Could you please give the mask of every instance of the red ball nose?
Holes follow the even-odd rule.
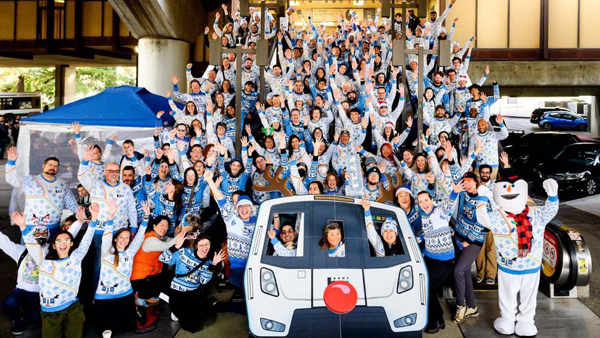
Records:
[[[353,310],[356,305],[358,296],[355,288],[349,283],[345,281],[337,281],[328,285],[324,292],[323,298],[326,305],[331,311],[337,314],[344,314]]]

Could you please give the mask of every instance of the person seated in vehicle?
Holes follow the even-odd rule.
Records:
[[[342,258],[345,257],[345,242],[342,233],[342,229],[341,225],[335,222],[329,222],[324,228],[322,237],[319,242],[319,245],[322,250],[328,250],[329,257],[338,257]]]
[[[275,214],[274,219],[274,227],[268,231],[268,235],[273,246],[274,250],[273,256],[292,257],[296,256],[296,244],[297,232],[294,228],[293,224],[289,223],[282,224],[280,231],[275,225],[275,220],[279,218],[279,216]],[[277,232],[279,232],[279,236],[281,240],[277,239]]]
[[[398,223],[390,217],[387,216],[381,228],[381,237],[378,235],[374,225],[370,210],[370,202],[367,200],[360,200],[363,207],[365,216],[365,224],[369,241],[373,248],[377,257],[391,256],[396,255],[404,255],[404,250],[401,241],[398,240]],[[381,239],[382,236],[383,242]]]

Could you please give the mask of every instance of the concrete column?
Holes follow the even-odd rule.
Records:
[[[146,37],[142,38],[138,41],[138,87],[144,87],[151,92],[160,95],[166,95],[166,91],[172,91],[172,84],[171,77],[175,74],[180,78],[179,87],[180,91],[187,92],[187,82],[185,72],[187,63],[189,63],[190,49],[190,45],[188,42],[171,39]]]
[[[64,84],[63,99],[63,103],[66,104],[76,101],[76,67],[73,66],[63,67],[64,75]]]

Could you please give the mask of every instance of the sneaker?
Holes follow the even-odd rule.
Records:
[[[26,322],[23,320],[17,320],[15,321],[14,321],[12,326],[11,329],[11,333],[16,336],[23,335],[26,330],[28,326]]]
[[[175,313],[171,313],[171,317],[172,321],[177,322],[180,320],[173,314]]]
[[[156,329],[156,325],[152,324],[152,325],[142,327],[138,327],[135,329],[134,330],[135,333],[140,334],[144,334],[152,331]]]
[[[476,283],[479,284],[483,282],[484,278],[483,276],[477,276]]]
[[[112,336],[112,331],[110,330],[105,330],[104,332],[103,330],[102,337],[105,338],[111,338]]]
[[[442,319],[442,321],[438,321],[430,324],[431,325],[428,325],[424,332],[429,334],[433,334],[437,333],[441,330],[445,329],[445,323]]]
[[[474,308],[467,307],[465,312],[464,314],[464,318],[472,317],[476,317],[479,315],[478,308],[476,305]]]
[[[462,323],[465,319],[465,314],[467,309],[466,306],[463,306],[457,305],[457,307],[454,319],[453,321],[456,323]]]
[[[154,297],[146,300],[147,305],[150,306],[155,306],[159,304],[160,304],[160,299],[156,297]]]
[[[488,277],[486,280],[486,284],[489,285],[494,285],[495,283],[495,278],[491,277]]]

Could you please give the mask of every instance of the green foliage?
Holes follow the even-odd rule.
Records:
[[[50,67],[40,68],[4,68],[0,69],[0,92],[17,92],[18,76],[24,76],[25,92],[40,92],[42,96],[42,105],[49,105],[51,109],[54,107],[55,93],[55,67]],[[109,87],[125,85],[135,85],[136,79],[135,67],[78,67],[76,70],[76,98],[78,99],[97,94],[98,93]]]

